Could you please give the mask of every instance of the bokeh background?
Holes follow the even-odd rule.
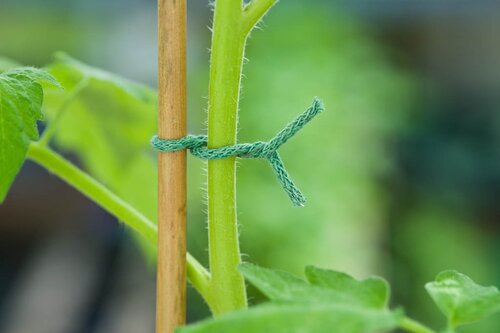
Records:
[[[299,1],[287,0],[275,7],[248,42],[240,117],[239,141],[266,140],[307,107],[314,95],[323,98],[328,110],[280,151],[292,175],[309,199],[306,208],[293,209],[266,162],[245,160],[239,163],[238,180],[239,221],[245,259],[265,266],[283,269],[300,275],[307,264],[344,271],[360,278],[377,273],[391,282],[393,304],[403,305],[411,316],[440,328],[445,323],[422,286],[443,269],[458,269],[484,285],[500,285],[500,115],[498,108],[500,101],[500,2],[487,0],[435,1],[399,0]],[[27,161],[4,204],[0,205],[0,333],[46,333],[154,332],[154,267],[130,233],[109,215],[44,170]],[[40,67],[50,63],[55,51],[63,51],[85,62],[155,88],[156,82],[156,2],[149,0],[43,0],[0,0],[0,56]],[[189,1],[189,128],[194,134],[205,131],[211,14],[207,1]],[[189,250],[206,263],[205,162],[189,159]],[[208,310],[194,291],[190,290],[189,321],[208,316]],[[491,318],[483,323],[469,326],[461,332],[500,332],[500,318]],[[141,186],[133,189],[136,196],[154,196],[155,186]]]

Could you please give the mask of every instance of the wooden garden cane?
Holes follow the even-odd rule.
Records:
[[[173,333],[176,327],[185,323],[186,307],[186,151],[159,153],[158,172],[158,245],[156,333]],[[159,113],[158,134],[160,139],[177,139],[186,136],[186,0],[158,0],[158,59]]]

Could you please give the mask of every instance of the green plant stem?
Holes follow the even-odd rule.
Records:
[[[277,0],[254,0],[248,4],[244,9],[243,14],[243,31],[248,34],[253,28],[261,19],[271,8],[273,6],[279,1]]]
[[[255,0],[243,7],[243,0],[216,0],[215,5],[210,70],[208,118],[208,147],[213,148],[235,144],[236,140],[238,111],[242,70],[246,40],[249,33],[255,25],[277,0]],[[235,191],[236,181],[235,158],[208,161],[208,198],[209,256],[211,275],[210,292],[213,299],[211,308],[215,316],[246,307],[247,301],[244,279],[238,270],[241,259],[239,246]]]
[[[37,143],[32,143],[28,149],[27,157],[57,176],[99,205],[108,212],[140,234],[153,244],[156,245],[157,241],[157,226],[137,210],[93,178],[52,150],[43,144]],[[187,257],[187,272],[189,280],[205,299],[208,301],[208,287],[210,275],[202,265],[193,257],[188,252]]]
[[[214,299],[212,311],[214,315],[218,315],[246,307],[247,301],[244,280],[237,267],[241,263],[236,214],[235,185],[235,158],[208,161],[208,195],[209,257],[211,276],[211,294]],[[245,36],[241,33],[242,0],[216,0],[215,4],[210,71],[208,121],[208,145],[211,148],[230,145],[236,143],[237,115],[242,67],[245,42]]]
[[[406,317],[401,321],[400,326],[401,328],[409,332],[418,333],[436,333],[435,331],[429,328],[410,318]]]

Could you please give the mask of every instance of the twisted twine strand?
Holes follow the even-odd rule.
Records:
[[[277,150],[316,116],[324,110],[323,104],[319,99],[315,98],[311,106],[303,113],[296,118],[291,122],[273,138],[267,142],[242,143],[229,146],[214,148],[208,148],[208,138],[204,135],[188,135],[180,139],[168,140],[160,139],[156,135],[152,138],[151,143],[156,150],[164,152],[172,152],[189,149],[191,154],[201,159],[211,160],[212,159],[220,159],[234,156],[241,158],[260,158],[267,159],[271,165],[281,185],[287,193],[291,200],[295,206],[304,206],[306,200],[304,196],[294,183],[286,170],[283,162]]]

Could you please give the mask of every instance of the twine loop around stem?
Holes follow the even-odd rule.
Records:
[[[315,98],[311,106],[304,112],[296,118],[268,142],[240,143],[233,145],[214,148],[208,148],[208,138],[204,135],[193,135],[189,134],[184,137],[179,139],[167,140],[161,139],[155,135],[151,141],[152,146],[157,150],[163,152],[173,152],[188,149],[192,155],[201,159],[209,160],[226,158],[230,157],[249,158],[262,158],[268,160],[272,167],[281,185],[295,206],[304,206],[306,200],[304,196],[294,183],[286,170],[283,162],[277,150],[315,117],[324,110],[323,104],[319,99]]]

